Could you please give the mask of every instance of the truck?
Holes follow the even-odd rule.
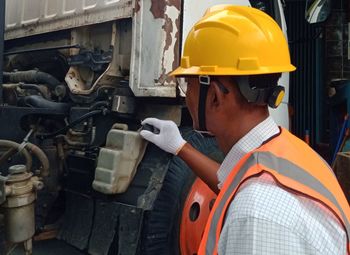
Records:
[[[192,122],[184,103],[184,97],[178,89],[175,79],[169,76],[170,72],[178,66],[186,35],[208,7],[218,4],[231,4],[251,6],[264,11],[271,15],[286,33],[282,1],[274,0],[80,0],[2,0],[0,10],[5,16],[0,23],[1,46],[4,42],[3,59],[0,63],[0,208],[1,212],[0,241],[0,254],[153,254],[196,254],[205,224],[216,196],[202,181],[195,177],[183,161],[145,142],[139,135],[140,124],[143,119],[149,116],[172,120],[178,124],[184,137],[202,152],[219,162],[223,159],[223,155],[217,147],[213,138],[203,137],[192,130]],[[280,107],[270,112],[279,125],[289,128],[288,105],[288,74],[283,74],[280,81],[286,89],[286,95]]]

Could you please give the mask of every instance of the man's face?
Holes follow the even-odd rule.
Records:
[[[186,81],[188,85],[187,86],[186,98],[185,98],[187,106],[193,121],[193,128],[195,129],[199,129],[198,114],[198,110],[199,90],[199,84],[198,77],[186,77],[185,80]]]
[[[216,135],[221,133],[223,127],[222,123],[226,121],[232,121],[232,112],[236,112],[239,105],[234,103],[236,102],[232,92],[231,94],[227,88],[229,84],[227,80],[217,78],[215,81],[214,79],[208,89],[208,93],[206,99],[206,107],[205,111],[206,125],[207,131],[216,136]],[[199,102],[200,86],[198,77],[195,76],[191,77],[186,77],[185,80],[187,83],[186,100],[186,104],[193,121],[193,128],[199,131],[199,123],[198,110]],[[241,124],[239,118],[237,118],[237,124]],[[226,84],[226,86],[222,84]]]
[[[193,121],[193,129],[200,130],[199,123],[199,119],[198,112],[199,102],[200,86],[198,77],[195,76],[191,77],[186,77],[185,80],[187,82],[186,101],[187,106]],[[206,116],[206,125],[207,131],[212,132],[214,131],[217,124],[217,116],[221,116],[216,110],[218,109],[212,109],[213,104],[212,103],[213,97],[213,93],[215,94],[213,87],[214,85],[210,85],[206,99],[207,99],[205,112]],[[225,93],[220,90],[220,94]]]

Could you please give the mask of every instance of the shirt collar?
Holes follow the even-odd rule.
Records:
[[[279,133],[279,129],[277,125],[272,118],[269,116],[252,129],[234,145],[226,156],[219,169],[217,173],[218,180],[219,182],[218,187],[220,189],[233,168],[239,161],[244,155],[257,148],[265,141],[275,135]]]

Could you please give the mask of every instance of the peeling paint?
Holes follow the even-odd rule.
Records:
[[[181,4],[181,0],[169,0],[168,3],[169,1],[169,5],[173,6],[178,10],[180,11]]]
[[[155,18],[165,18],[165,14],[167,6],[171,7],[172,6],[176,8],[178,10],[180,10],[181,2],[180,0],[151,0],[151,6],[150,10],[154,17]]]
[[[166,6],[166,2],[165,0],[163,1],[155,0],[151,0],[151,8],[150,10],[154,17],[155,18],[164,18],[165,10]]]
[[[180,62],[180,30],[179,32],[180,26],[180,18],[177,18],[175,22],[176,28],[175,39],[174,54],[174,58],[172,66],[173,71],[174,70],[179,66]]]
[[[155,19],[163,19],[163,23],[162,27],[164,34],[165,43],[163,47],[163,51],[161,65],[161,74],[157,80],[157,83],[163,84],[168,83],[174,80],[173,78],[168,76],[170,66],[173,70],[178,66],[179,60],[179,31],[180,21],[178,15],[174,15],[172,14],[180,12],[181,0],[165,0],[161,1],[157,0],[151,0],[151,6],[150,11]],[[173,52],[168,52],[170,50]],[[168,62],[171,61],[171,63]]]
[[[135,5],[134,12],[137,13],[140,11],[141,7],[140,2],[142,0],[136,0],[135,3]]]
[[[174,6],[166,6],[166,9],[164,15],[162,28],[164,35],[164,43],[162,49],[163,50],[161,62],[161,73],[156,83],[163,84],[168,84],[174,82],[174,78],[173,78],[168,75],[173,69],[177,67],[179,51],[179,44],[178,40],[179,34],[178,30],[179,26],[179,10]]]
[[[163,84],[167,77],[167,72],[165,68],[165,65],[166,51],[170,49],[169,48],[172,43],[172,37],[171,33],[173,32],[173,26],[172,21],[167,14],[164,18],[165,21],[163,26],[162,27],[162,28],[165,32],[165,45],[163,49],[162,63],[161,68],[162,66],[162,73],[159,79],[159,82]]]
[[[162,27],[163,30],[165,31],[166,35],[164,51],[168,50],[172,42],[172,38],[171,34],[173,31],[173,23],[171,17],[170,19],[168,15],[165,16],[165,21],[163,26]]]
[[[129,84],[136,96],[157,96],[176,97],[176,83],[174,78],[169,77],[169,73],[177,66],[179,51],[179,46],[181,42],[178,41],[181,36],[179,29],[181,0],[134,0],[139,1],[140,7],[140,11],[134,14],[133,23],[133,47],[131,62],[131,69],[130,78],[133,82]]]

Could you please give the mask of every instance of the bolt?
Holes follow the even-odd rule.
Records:
[[[33,185],[36,190],[40,190],[44,188],[44,186],[43,182],[39,181],[33,181]]]

